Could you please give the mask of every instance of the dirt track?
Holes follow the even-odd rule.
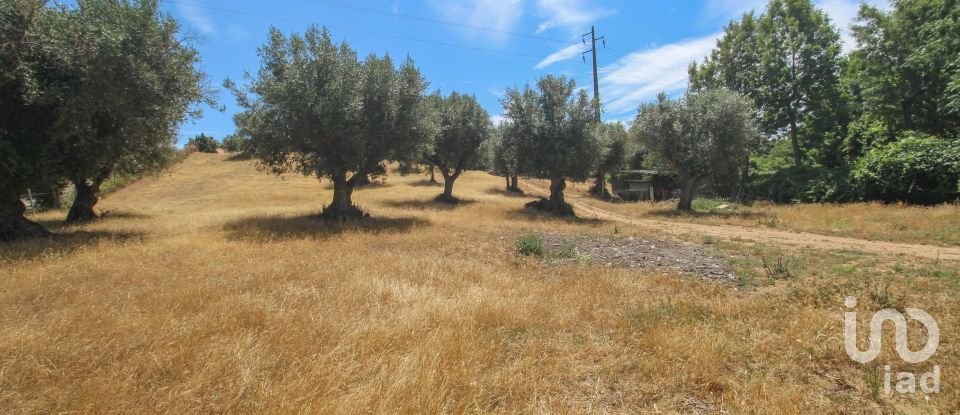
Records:
[[[578,215],[650,228],[670,234],[696,234],[725,239],[737,238],[756,242],[805,247],[826,250],[851,250],[883,255],[908,255],[954,262],[960,262],[960,248],[890,242],[821,235],[811,233],[783,231],[726,225],[709,225],[634,218],[612,212],[578,201],[574,198],[568,197],[567,201],[576,208]],[[545,196],[550,192],[542,187],[521,181],[521,187],[527,189],[529,193],[540,196]]]

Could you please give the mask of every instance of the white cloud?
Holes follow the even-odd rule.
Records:
[[[586,0],[536,0],[538,14],[545,20],[538,25],[537,33],[554,28],[565,28],[576,31],[582,30],[594,22],[602,18],[615,14],[615,10],[599,8],[590,8],[585,5]]]
[[[582,55],[585,49],[584,45],[578,43],[563,48],[549,55],[535,65],[534,69],[542,69],[554,63],[570,59]]]
[[[640,103],[650,101],[660,92],[675,93],[686,88],[688,80],[687,70],[690,63],[702,59],[715,47],[716,39],[722,34],[716,33],[704,37],[686,40],[641,51],[631,53],[611,65],[601,69],[601,93],[605,109],[612,115],[623,114],[636,109]]]
[[[502,32],[513,30],[522,15],[523,5],[523,0],[470,0],[460,1],[438,0],[430,0],[429,4],[440,13],[443,19],[471,26],[487,28]],[[500,40],[504,39],[505,35],[487,31],[481,31],[490,37]]]
[[[195,29],[199,34],[206,35],[212,34],[216,32],[216,28],[212,21],[205,15],[202,9],[185,3],[176,3],[178,11],[183,15],[193,29]]]
[[[494,115],[490,116],[490,120],[493,125],[495,126],[499,126],[499,125],[507,120],[506,116],[502,114],[497,114],[499,115]]]

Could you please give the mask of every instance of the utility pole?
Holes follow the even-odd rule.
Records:
[[[605,36],[598,38],[596,36],[595,27],[591,25],[591,32],[582,35],[582,42],[586,44],[585,38],[589,36],[591,39],[591,49],[582,53],[585,55],[588,53],[592,53],[593,76],[594,96],[594,104],[596,113],[596,117],[599,122],[601,119],[601,108],[599,90],[598,70],[597,59],[597,53],[596,44],[598,40],[601,40],[604,48],[606,47]],[[582,57],[585,63],[585,56]]]

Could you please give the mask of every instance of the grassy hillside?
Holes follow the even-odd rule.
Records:
[[[691,237],[685,242],[729,259],[742,279],[736,284],[713,282],[667,272],[618,268],[596,260],[553,262],[515,256],[514,238],[530,232],[612,238],[667,238],[645,229],[592,220],[557,220],[523,211],[527,199],[502,193],[503,179],[472,171],[458,181],[457,195],[472,202],[455,207],[434,205],[432,198],[442,190],[417,176],[390,176],[386,183],[359,190],[354,199],[375,218],[360,223],[329,224],[311,218],[332,195],[328,184],[300,176],[279,178],[257,172],[249,161],[229,161],[224,155],[195,154],[168,174],[126,186],[101,203],[109,213],[102,221],[80,228],[62,228],[57,239],[5,245],[0,252],[0,408],[7,412],[445,413],[744,413],[757,408],[769,413],[895,411],[914,413],[960,411],[960,356],[956,336],[960,313],[960,273],[956,265],[907,257],[878,257],[851,252],[827,252]],[[844,353],[842,330],[843,297],[857,295],[862,315],[884,307],[919,307],[936,317],[941,328],[941,348],[929,364],[905,366],[889,346],[877,363],[863,368]],[[887,363],[901,370],[927,370],[933,362],[943,367],[942,393],[931,397],[883,395],[876,371]],[[56,212],[42,218],[54,224]]]

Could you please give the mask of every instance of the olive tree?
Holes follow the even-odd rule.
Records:
[[[528,85],[522,90],[510,89],[503,101],[506,116],[510,123],[509,133],[515,135],[518,141],[517,154],[523,161],[520,166],[520,173],[543,179],[550,180],[550,198],[534,202],[528,205],[560,215],[573,215],[573,208],[565,202],[564,193],[567,179],[582,181],[587,179],[594,168],[598,147],[591,129],[596,121],[596,111],[585,90],[577,89],[574,81],[562,76],[548,75],[538,80],[535,89]]]
[[[681,195],[678,206],[679,210],[692,210],[693,191],[704,179],[738,174],[738,169],[748,155],[749,142],[759,135],[753,116],[755,112],[744,97],[725,89],[713,89],[696,92],[691,92],[681,99],[671,100],[664,94],[659,94],[657,103],[641,105],[632,128],[632,133],[637,140],[666,163],[678,174],[681,185]]]
[[[490,135],[491,125],[488,113],[480,105],[473,96],[463,95],[454,92],[445,98],[436,93],[429,98],[435,113],[435,120],[438,124],[433,147],[428,153],[427,159],[431,165],[438,168],[444,180],[444,191],[436,200],[440,202],[453,203],[459,202],[452,194],[454,184],[466,168],[478,157],[481,146]]]
[[[286,36],[276,29],[271,29],[268,42],[258,49],[261,65],[256,76],[248,75],[248,85],[242,90],[229,81],[225,85],[233,90],[244,111],[235,117],[239,133],[247,137],[262,170],[277,174],[293,172],[331,179],[334,188],[333,201],[325,207],[322,216],[328,218],[359,218],[365,215],[351,200],[355,186],[370,175],[386,174],[385,161],[406,161],[424,153],[435,133],[424,102],[424,94],[427,84],[409,57],[397,68],[389,56],[381,57],[372,54],[362,61],[346,43],[335,46],[327,29],[312,26],[302,35]]]
[[[162,166],[176,142],[177,129],[182,122],[195,113],[194,106],[201,101],[211,102],[203,87],[204,75],[194,67],[199,60],[198,51],[178,38],[179,26],[171,17],[160,12],[157,0],[78,0],[75,8],[67,10],[72,33],[62,35],[77,37],[70,57],[77,79],[63,96],[65,106],[62,153],[63,173],[76,187],[76,198],[67,215],[67,222],[84,221],[96,218],[95,206],[99,198],[101,184],[114,173],[133,174]]]
[[[32,185],[52,185],[58,180],[59,166],[55,127],[62,111],[62,106],[59,92],[68,86],[71,80],[66,58],[69,48],[56,33],[56,28],[63,24],[62,16],[46,6],[43,0],[7,0],[0,2],[0,240],[9,240],[49,234],[46,229],[24,217],[26,208],[19,197]]]
[[[595,178],[595,183],[590,192],[596,196],[603,198],[610,196],[606,183],[606,174],[620,169],[626,165],[629,157],[634,155],[635,151],[632,147],[626,127],[620,122],[613,123],[596,123],[591,131],[593,133],[598,146],[596,166],[594,174]]]
[[[519,170],[520,160],[518,156],[518,150],[517,146],[518,142],[516,135],[511,133],[512,129],[512,124],[507,121],[502,121],[495,128],[493,134],[493,166],[495,173],[504,176],[506,184],[505,191],[512,193],[521,193],[519,186]]]

